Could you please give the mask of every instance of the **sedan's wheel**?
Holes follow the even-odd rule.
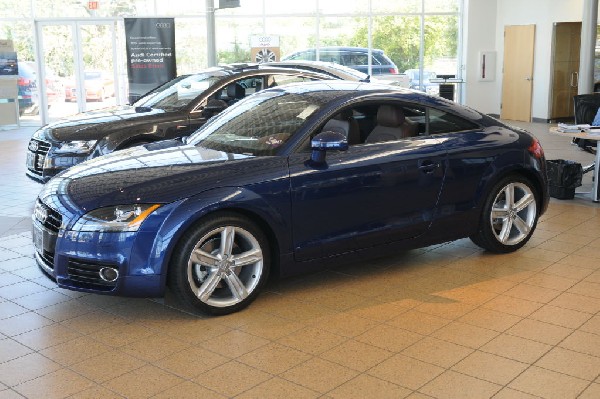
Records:
[[[268,277],[269,269],[269,249],[267,240],[261,230],[245,218],[232,214],[223,214],[204,219],[197,227],[186,233],[178,245],[170,265],[169,278],[170,285],[174,292],[181,299],[205,312],[217,315],[232,313],[245,307],[255,299]]]
[[[502,180],[491,190],[484,206],[480,222],[480,227],[476,235],[471,237],[474,243],[489,251],[503,253],[515,251],[525,245],[530,238],[537,224],[538,217],[537,198],[536,191],[530,181],[521,177],[510,176]]]

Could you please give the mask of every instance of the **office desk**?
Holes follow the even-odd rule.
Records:
[[[600,169],[600,152],[596,150],[596,154],[594,168],[594,176],[592,190],[591,194],[591,198],[595,203],[600,201],[599,185]],[[558,135],[565,137],[578,138],[590,140],[600,141],[600,134],[596,133],[580,132],[574,132],[570,133],[564,132],[559,132],[557,127],[552,127],[548,129],[550,133]]]

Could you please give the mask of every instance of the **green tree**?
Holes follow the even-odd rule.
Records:
[[[19,60],[34,60],[33,47],[33,34],[32,25],[28,23],[2,23],[0,26],[0,39],[12,40],[13,46]]]
[[[247,62],[251,62],[251,54],[249,49],[242,47],[236,39],[233,44],[233,50],[226,50],[218,51],[218,63],[232,63]]]
[[[420,40],[421,21],[420,17],[408,16],[390,16],[377,17],[373,18],[372,35],[373,48],[382,49],[398,67],[401,72],[408,69],[419,68]],[[447,57],[456,57],[457,51],[457,17],[452,15],[426,17],[425,24],[424,60],[425,65],[432,65],[436,59]],[[356,18],[357,27],[354,35],[350,40],[350,44],[354,46],[366,47],[368,43],[368,21],[363,18]]]

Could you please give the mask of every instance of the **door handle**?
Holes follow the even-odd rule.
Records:
[[[525,80],[530,81],[532,81],[532,77],[526,77]]]
[[[420,163],[420,164],[418,168],[423,172],[427,174],[430,174],[434,172],[434,170],[440,167],[440,163],[437,163],[430,160],[425,160]]]
[[[572,88],[577,88],[578,86],[578,72],[572,72],[571,75],[571,80],[570,84]]]

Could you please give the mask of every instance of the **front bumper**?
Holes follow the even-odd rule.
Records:
[[[26,172],[27,176],[37,181],[45,183],[51,178],[61,172],[75,165],[83,162],[88,159],[89,154],[54,154],[51,142],[35,139],[31,139],[28,148],[26,164]]]
[[[47,217],[40,218],[34,211],[32,231],[36,262],[46,275],[56,282],[59,287],[71,290],[113,295],[147,297],[160,296],[164,294],[164,280],[161,275],[161,266],[154,268],[149,264],[161,265],[149,258],[157,234],[148,231],[128,232],[80,232],[63,229],[62,217],[59,213],[42,204],[43,212]],[[118,277],[112,281],[106,278],[107,268],[117,272]]]

